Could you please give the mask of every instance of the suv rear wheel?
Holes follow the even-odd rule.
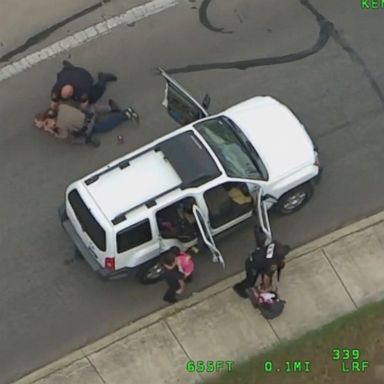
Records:
[[[279,200],[276,206],[277,212],[284,215],[287,215],[295,212],[302,208],[313,195],[313,187],[310,182],[301,185],[289,191],[282,196]]]
[[[140,283],[147,285],[153,284],[163,279],[163,267],[160,263],[160,262],[159,258],[156,258],[144,264],[140,268],[137,274],[137,277]]]

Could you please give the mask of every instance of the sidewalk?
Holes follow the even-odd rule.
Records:
[[[207,374],[188,373],[185,368],[187,361],[208,360],[239,361],[270,347],[282,340],[295,338],[369,302],[384,298],[384,211],[371,217],[337,231],[297,249],[290,254],[279,288],[280,295],[287,301],[285,312],[275,320],[267,321],[253,308],[248,300],[240,299],[232,290],[232,285],[242,278],[242,274],[230,278],[190,298],[142,319],[86,347],[19,380],[16,384],[104,384],[182,384],[202,383]]]

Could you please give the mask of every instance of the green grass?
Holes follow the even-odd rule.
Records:
[[[266,353],[260,354],[241,364],[237,364],[232,372],[228,372],[211,380],[207,380],[206,384],[340,384],[344,383],[353,384],[363,383],[368,384],[384,383],[384,373],[381,382],[377,377],[376,370],[382,365],[384,369],[384,301],[368,305],[357,311],[340,318],[329,324],[317,330],[308,333],[299,339],[280,344]],[[363,372],[342,372],[342,365],[344,361],[344,370],[351,369],[352,358],[348,360],[341,359],[337,361],[332,358],[334,348],[360,349],[359,361],[368,361],[368,368]],[[293,361],[310,361],[310,372],[287,372],[289,363],[291,370]],[[273,372],[269,373],[264,370],[265,361],[271,361],[273,365]],[[279,367],[280,372],[276,372]]]

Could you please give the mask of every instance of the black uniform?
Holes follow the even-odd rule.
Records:
[[[180,285],[179,281],[183,280],[184,279],[184,275],[180,272],[177,266],[172,269],[170,269],[164,268],[164,278],[166,281],[168,285],[168,289],[164,295],[163,300],[170,303],[174,303],[177,301],[176,296],[176,291],[180,289]]]
[[[238,295],[244,298],[248,298],[247,289],[253,287],[256,283],[258,277],[265,274],[271,277],[271,279],[275,271],[279,272],[284,266],[284,258],[291,248],[288,246],[284,246],[277,242],[271,242],[268,246],[258,247],[256,249],[247,259],[245,263],[246,278],[239,283],[235,284],[233,288]]]
[[[102,96],[106,89],[105,82],[98,81],[98,82],[94,84],[94,80],[91,74],[85,69],[71,65],[63,68],[57,75],[57,80],[51,91],[51,100],[55,102],[59,102],[61,98],[61,89],[66,85],[71,85],[74,89],[74,93],[72,97],[72,100],[79,103],[87,102],[94,103]]]
[[[246,290],[254,286],[260,274],[264,273],[266,267],[265,263],[266,247],[257,247],[253,253],[246,259],[245,264],[245,269],[246,275],[245,279],[238,283],[234,285],[234,289],[236,293],[240,296],[244,298],[248,297]]]

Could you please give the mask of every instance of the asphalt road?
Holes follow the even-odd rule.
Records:
[[[119,81],[109,87],[108,94],[120,102],[135,105],[143,117],[140,128],[129,124],[101,137],[102,145],[99,149],[71,146],[45,136],[31,125],[33,114],[45,107],[53,79],[63,57],[50,60],[0,84],[0,112],[1,120],[0,143],[0,244],[1,254],[0,285],[0,382],[6,383],[126,324],[163,306],[161,299],[162,283],[144,288],[131,279],[105,283],[99,280],[84,263],[73,258],[73,248],[59,224],[56,210],[69,183],[113,159],[176,127],[161,107],[165,83],[152,71],[157,65],[174,71],[175,77],[199,98],[208,90],[212,98],[212,113],[255,95],[272,95],[292,107],[317,141],[325,172],[312,201],[301,211],[290,217],[272,218],[272,229],[275,237],[296,246],[384,208],[383,153],[383,120],[384,58],[377,53],[381,50],[382,13],[378,11],[361,11],[359,0],[312,0],[313,9],[304,1],[271,1],[240,0],[224,2],[217,1],[191,1],[131,26],[118,28],[112,33],[71,52],[71,60],[92,70],[109,70],[118,74]],[[247,253],[252,247],[250,225],[245,224],[218,242],[228,263],[225,272],[202,257],[198,262],[199,273],[190,288],[196,291],[240,270]],[[116,134],[124,134],[125,144],[116,144]]]
[[[39,0],[30,1],[20,0],[1,0],[0,5],[0,68],[11,62],[23,57],[57,41],[95,24],[146,2],[145,0]]]

